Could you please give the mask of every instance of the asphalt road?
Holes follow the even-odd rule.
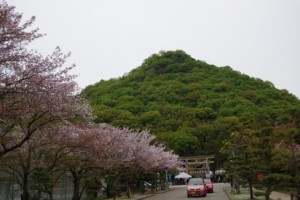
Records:
[[[175,186],[171,186],[170,191],[164,193],[158,194],[155,195],[146,199],[147,200],[184,200],[191,199],[189,200],[197,199],[202,198],[200,199],[215,200],[229,200],[228,196],[225,193],[223,189],[225,187],[229,186],[228,184],[220,183],[215,183],[214,186],[214,193],[208,193],[206,197],[195,197],[187,198],[186,191],[186,187],[185,185]]]

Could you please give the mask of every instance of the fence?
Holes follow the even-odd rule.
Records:
[[[20,187],[13,181],[8,177],[0,177],[0,200],[21,200],[21,194],[22,192]],[[53,199],[56,200],[72,200],[73,190],[73,186],[69,179],[65,178],[61,178],[61,179],[57,184],[53,191]],[[32,190],[28,192],[30,192],[31,196],[32,196],[37,192],[34,190]],[[43,193],[41,197],[45,198],[49,197],[48,194]]]

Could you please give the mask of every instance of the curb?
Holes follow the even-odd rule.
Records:
[[[142,197],[137,198],[136,200],[140,200],[148,198],[156,195],[159,194],[165,193],[174,190],[171,188],[167,189],[169,190],[165,190],[160,192],[147,195],[146,195]]]
[[[154,196],[156,194],[152,194],[150,195],[138,198],[136,199],[139,200],[140,200],[148,198]]]
[[[229,195],[226,189],[228,187],[223,187],[223,190],[227,196],[229,200],[232,200],[231,196]]]

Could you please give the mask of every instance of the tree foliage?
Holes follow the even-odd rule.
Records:
[[[88,120],[90,114],[88,106],[79,95],[76,95],[77,89],[77,85],[74,81],[74,76],[69,74],[69,71],[75,66],[65,67],[64,64],[69,54],[65,55],[57,47],[52,54],[44,57],[36,52],[27,50],[27,45],[35,39],[41,36],[37,33],[38,29],[27,31],[34,21],[34,17],[22,25],[21,20],[22,16],[14,11],[14,7],[9,6],[5,2],[0,4],[0,21],[1,25],[0,30],[0,120],[0,157],[20,147],[39,130],[48,125],[75,120],[77,118]]]
[[[232,132],[254,125],[260,118],[262,122],[274,124],[283,111],[292,106],[299,105],[299,99],[285,90],[276,89],[272,83],[251,77],[234,70],[230,66],[217,67],[191,57],[181,50],[176,51],[163,51],[149,57],[138,67],[122,77],[106,81],[102,80],[96,84],[86,87],[82,93],[84,94],[92,106],[98,122],[107,123],[120,127],[124,126],[135,129],[148,129],[158,136],[158,140],[163,142],[177,153],[183,155],[217,154],[216,163],[221,164],[225,159],[219,152],[223,141],[228,138]],[[265,127],[261,125],[258,129]]]

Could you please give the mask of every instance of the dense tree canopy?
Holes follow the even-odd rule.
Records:
[[[250,187],[258,184],[267,189],[265,195],[267,200],[272,190],[283,184],[295,186],[300,195],[300,156],[299,152],[300,124],[300,100],[286,90],[276,89],[272,83],[248,76],[234,70],[228,66],[222,67],[217,67],[192,58],[181,50],[162,52],[152,55],[143,62],[141,66],[133,70],[123,77],[106,81],[102,80],[95,84],[87,87],[83,92],[93,108],[97,123],[104,122],[116,126],[138,129],[147,129],[156,135],[158,140],[181,156],[188,156],[206,154],[212,154],[216,156],[212,169],[225,168],[232,179],[236,188],[241,184],[240,180],[246,181]],[[264,178],[260,182],[257,178],[257,173],[263,174]],[[253,193],[251,189],[251,197],[253,200]]]
[[[260,119],[268,119],[269,123],[273,123],[290,107],[299,105],[299,99],[285,90],[276,89],[272,83],[248,76],[234,70],[228,66],[222,67],[217,67],[192,58],[181,50],[161,52],[153,55],[148,58],[137,68],[122,77],[105,81],[103,80],[93,85],[88,86],[83,92],[93,108],[96,118],[96,122],[106,123],[116,126],[138,129],[148,129],[159,137],[157,138],[181,155],[218,154],[224,140],[229,137],[232,132],[241,130],[245,127],[254,127]]]

